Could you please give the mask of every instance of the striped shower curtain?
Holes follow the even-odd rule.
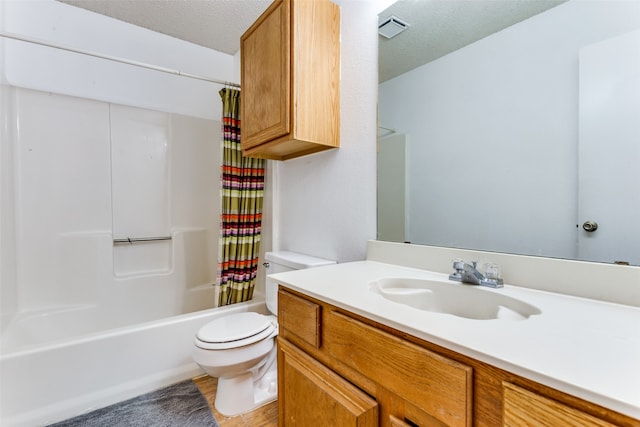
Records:
[[[264,174],[265,160],[243,157],[240,146],[240,91],[226,88],[219,92],[223,102],[223,137],[221,234],[219,251],[217,284],[219,288],[219,306],[251,300],[253,295],[258,267],[264,187]]]

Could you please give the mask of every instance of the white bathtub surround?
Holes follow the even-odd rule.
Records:
[[[218,237],[219,195],[220,86],[3,38],[0,42],[0,78],[1,126],[0,186],[1,286],[0,425],[31,426],[53,422],[202,373],[191,360],[191,340],[200,325],[213,318],[215,263]],[[52,0],[22,2],[0,0],[0,29],[59,44],[200,74],[232,80],[235,58]],[[171,240],[114,247],[114,238],[170,236]],[[231,310],[262,310],[259,302]]]
[[[140,342],[166,337],[177,343],[175,320],[157,321],[214,307],[215,257],[218,236],[219,192],[217,185],[219,157],[219,122],[2,85],[3,117],[9,138],[2,140],[3,151],[13,155],[1,158],[3,171],[2,238],[3,251],[2,302],[1,366],[2,385],[0,419],[2,425],[33,425],[18,420],[31,419],[34,412],[81,411],[92,401],[99,405],[104,394],[112,398],[128,388],[139,391],[133,384],[142,380],[147,387],[194,373],[195,365],[185,368],[170,354],[183,351],[190,364],[190,340],[183,349],[156,348],[170,359],[149,364]],[[129,207],[140,195],[135,175],[119,176],[134,168],[143,175],[150,167],[140,157],[159,158],[153,182],[143,182],[147,194],[158,188],[157,197],[144,200],[141,218],[119,216],[113,198],[136,188],[119,206]],[[136,146],[137,165],[112,164],[111,150],[154,135],[152,146]],[[114,245],[114,239],[122,237],[153,237],[157,234],[171,236],[170,240],[132,245]],[[198,327],[188,328],[186,336],[192,337]],[[157,330],[148,337],[138,331]],[[116,174],[123,182],[113,185]],[[157,328],[144,323],[158,321]],[[125,355],[131,367],[124,367]]]
[[[109,125],[111,185],[112,232],[114,239],[137,239],[171,237],[171,152],[175,143],[182,143],[180,139],[173,141],[171,129],[172,114],[117,105],[109,105]],[[114,274],[119,277],[151,272],[165,273],[171,270],[171,240],[153,240],[151,241],[114,245]]]
[[[195,302],[199,310],[206,298],[188,296],[215,282],[215,255],[218,236],[219,199],[218,176],[221,107],[217,93],[220,86],[68,52],[3,38],[0,44],[0,54],[5,60],[0,68],[2,103],[2,223],[2,331],[24,318],[39,314],[90,310],[99,305],[98,311],[114,314],[116,326],[127,324],[134,317],[144,322],[160,317],[147,317],[152,312],[161,317],[189,311],[187,300]],[[233,80],[233,57],[52,0],[21,2],[0,0],[2,11],[1,30],[50,42],[199,74],[213,73],[223,80]],[[171,240],[133,245],[113,245],[113,238],[170,236]],[[146,308],[132,313],[122,313],[130,306]]]
[[[14,157],[1,160],[12,167],[15,198],[3,203],[3,212],[15,212],[15,243],[16,264],[2,264],[16,271],[15,282],[2,281],[2,298],[12,295],[13,307],[2,305],[13,315],[3,315],[3,341],[29,317],[90,309],[101,313],[95,321],[76,323],[92,330],[120,326],[213,307],[213,291],[210,285],[215,282],[215,255],[218,233],[219,191],[217,186],[219,155],[215,142],[219,136],[219,122],[18,88],[3,86],[3,90],[11,93],[7,116],[12,118],[8,123],[12,138],[2,141],[13,149]],[[142,144],[153,133],[162,144],[136,148],[137,157],[159,157],[157,182],[138,182],[127,171],[136,167],[138,175],[149,171],[149,165],[142,163],[125,167],[109,154],[134,140]],[[170,236],[171,240],[131,245],[114,245],[113,239],[125,237],[153,237],[157,234]],[[156,197],[135,203],[141,192],[153,193],[160,188]],[[138,219],[126,214],[129,203],[142,213]],[[151,126],[160,119],[162,126]]]
[[[202,370],[192,361],[191,354],[194,336],[201,326],[219,317],[233,313],[252,311],[267,314],[263,296],[258,296],[254,302],[244,303],[165,319],[59,341],[43,346],[3,354],[0,358],[1,393],[0,424],[5,427],[28,427],[56,422],[148,392],[202,374]]]
[[[640,420],[640,332],[637,327],[640,323],[640,306],[612,303],[596,298],[601,292],[592,288],[607,287],[608,299],[627,299],[627,304],[631,304],[639,284],[637,276],[620,267],[625,273],[612,275],[609,286],[601,281],[610,266],[561,260],[536,259],[492,253],[484,253],[379,242],[369,242],[368,260],[318,268],[311,272],[299,271],[275,274],[270,277],[289,287],[394,328],[546,385],[633,417]],[[474,320],[416,309],[386,300],[380,295],[370,291],[370,282],[383,277],[421,278],[448,281],[450,258],[474,259],[468,255],[482,256],[479,260],[497,261],[503,268],[506,287],[499,289],[480,288],[484,292],[496,292],[519,299],[540,309],[542,313],[523,320]],[[538,281],[546,288],[545,278],[558,277],[554,282],[564,294],[535,289]],[[566,294],[579,292],[582,286],[584,293],[592,295],[591,299]],[[590,270],[597,280],[590,281],[585,277]],[[525,277],[524,285],[513,280]],[[456,283],[451,286],[468,286]],[[533,277],[526,279],[528,273]]]

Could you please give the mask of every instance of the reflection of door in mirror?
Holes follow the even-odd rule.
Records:
[[[628,262],[634,265],[640,265],[640,223],[638,219],[640,174],[640,145],[637,140],[640,133],[640,29],[584,48],[580,52],[579,200],[578,222],[579,230],[578,245],[579,259],[609,262]],[[588,231],[589,227],[583,228],[583,222],[595,221],[599,227],[594,231]]]
[[[640,266],[638,246],[628,256],[621,251],[629,242],[640,241],[640,234],[635,225],[623,224],[623,215],[609,221],[599,213],[579,214],[578,175],[586,170],[577,159],[579,126],[578,55],[582,48],[640,29],[640,1],[593,0],[564,2],[425,64],[381,82],[379,86],[379,123],[411,137],[408,157],[406,240],[419,244],[518,254],[606,262],[627,261]],[[619,196],[632,204],[631,208],[622,207],[613,201],[598,201],[594,205],[608,208],[608,213],[625,212],[631,217],[640,207],[640,193],[637,189],[638,177],[626,177],[623,185],[599,191],[600,195]],[[420,31],[418,24],[411,23],[410,29],[390,41],[380,38],[380,62],[390,64],[390,55],[386,55],[384,46],[396,41],[395,51],[418,55],[419,51],[436,49],[436,36],[415,38],[421,42],[412,45],[406,40],[414,30]],[[610,222],[615,222],[621,231],[620,240],[609,247],[597,244],[605,257],[579,252],[579,238],[593,244],[612,229]],[[594,166],[599,176],[612,176],[635,169],[627,165],[633,153],[627,153],[622,160],[605,161],[608,155],[600,154]],[[415,6],[402,14],[385,12],[405,19],[430,6],[456,5],[466,10],[466,6],[488,2],[414,2],[406,0],[394,4]],[[618,120],[640,115],[637,103],[626,112],[620,106],[608,113]],[[461,18],[456,13],[447,15],[439,29],[447,29]],[[597,141],[596,150],[611,150],[612,136]],[[589,219],[599,224],[597,231],[588,234],[581,226]],[[618,135],[622,128],[616,121],[608,135]],[[629,70],[630,66],[617,64],[612,70]],[[603,112],[585,121],[598,123]],[[630,135],[635,136],[637,145],[638,127],[632,127]],[[477,18],[460,23],[464,29]],[[631,118],[629,123],[640,124],[640,119]],[[539,2],[508,2],[525,5]],[[597,60],[602,65],[609,60]]]
[[[377,196],[378,200],[377,227],[379,240],[398,242],[404,242],[406,234],[406,211],[405,207],[406,201],[406,155],[407,139],[405,135],[392,133],[378,139]]]

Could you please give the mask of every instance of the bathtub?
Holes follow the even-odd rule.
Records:
[[[192,341],[199,327],[217,317],[232,313],[251,311],[267,313],[263,296],[256,295],[253,301],[176,316],[165,319],[111,329],[105,332],[89,333],[72,338],[57,337],[40,345],[22,346],[9,342],[8,351],[4,347],[0,356],[0,425],[5,427],[22,426],[41,426],[62,420],[133,397],[202,374],[201,370],[191,359]],[[21,332],[56,331],[63,330],[73,324],[83,329],[90,320],[74,317],[74,309],[59,316],[39,316],[40,320],[30,319]]]

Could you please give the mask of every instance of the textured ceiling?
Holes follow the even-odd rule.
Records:
[[[393,15],[409,24],[409,28],[394,38],[379,37],[379,82],[384,81],[438,58],[564,2],[567,0],[400,0],[379,14],[379,22]]]
[[[57,0],[65,3],[95,12],[142,27],[229,54],[235,54],[239,49],[241,36],[271,3],[273,0]]]
[[[381,82],[410,70],[559,4],[567,0],[400,0],[379,15],[381,19],[394,15],[411,24],[409,29],[392,39],[379,38],[380,48],[380,78]],[[142,27],[229,54],[235,54],[239,49],[241,35],[260,15],[273,0],[57,0],[114,18]],[[362,0],[343,0],[348,1],[366,1]]]

